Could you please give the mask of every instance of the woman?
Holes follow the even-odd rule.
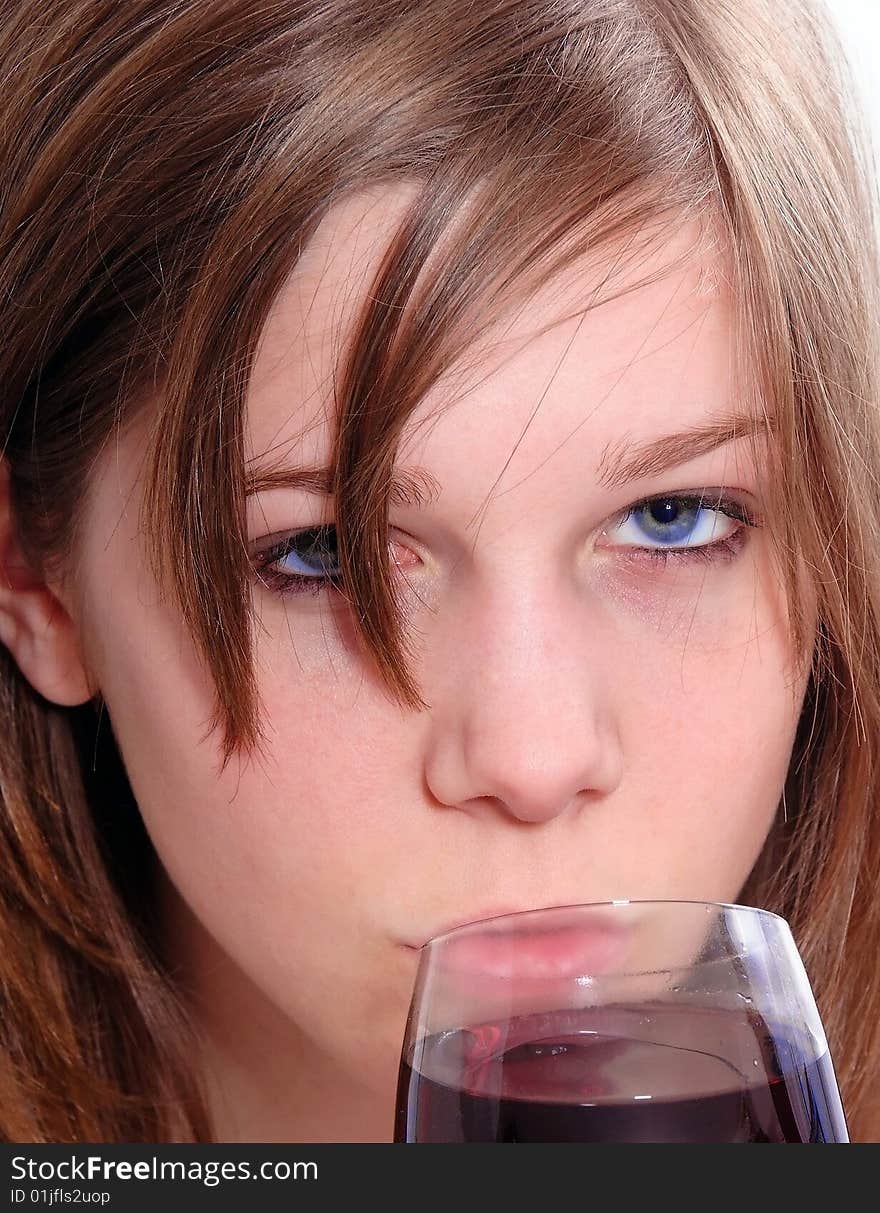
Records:
[[[300,3],[19,0],[0,35],[3,475],[0,613],[5,730],[2,744],[3,1136],[14,1141],[390,1141],[394,1078],[418,945],[450,925],[510,909],[621,897],[739,900],[781,912],[792,924],[824,1018],[854,1141],[877,1139],[877,946],[880,527],[877,330],[880,308],[871,160],[840,48],[823,12],[810,0],[567,0],[563,3]]]

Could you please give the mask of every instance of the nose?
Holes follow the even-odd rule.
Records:
[[[529,590],[506,587],[449,621],[434,655],[433,674],[425,695],[432,707],[425,774],[431,794],[443,805],[476,814],[503,813],[521,822],[540,823],[609,796],[622,777],[623,758],[613,697],[615,664],[607,630],[581,593],[537,586]]]

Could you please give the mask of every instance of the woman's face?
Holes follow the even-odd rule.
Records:
[[[213,1033],[213,1066],[231,1101],[224,1134],[300,1130],[299,1140],[384,1136],[418,945],[457,923],[512,909],[621,898],[736,899],[765,839],[781,795],[807,676],[791,664],[786,609],[765,532],[740,520],[761,515],[762,470],[750,461],[747,441],[694,445],[673,435],[706,431],[738,408],[730,390],[731,317],[720,265],[704,252],[684,269],[533,335],[587,300],[597,270],[576,266],[528,304],[489,347],[467,394],[446,409],[441,381],[407,424],[397,463],[436,488],[426,505],[393,505],[389,520],[417,658],[412,668],[429,711],[407,712],[394,701],[356,646],[350,609],[332,586],[315,595],[282,588],[280,574],[317,572],[322,560],[307,541],[254,579],[255,655],[267,742],[263,755],[220,766],[221,736],[205,734],[214,706],[212,689],[177,612],[149,576],[138,522],[140,427],[110,449],[96,471],[74,612],[88,666],[104,697],[138,804],[165,871],[169,951],[178,957]],[[403,196],[379,193],[351,200],[327,217],[278,301],[264,332],[248,400],[249,472],[328,462],[333,363],[365,274],[377,265]],[[293,485],[259,492],[249,499],[249,536],[256,557],[303,529],[332,524],[332,501]],[[633,280],[687,250],[697,231],[683,226],[675,240],[633,271]],[[374,1108],[346,1130],[339,1102],[321,1108],[332,1090],[348,1090],[350,1107]],[[332,570],[332,538],[323,563]]]

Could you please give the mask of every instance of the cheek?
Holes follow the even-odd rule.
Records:
[[[191,966],[233,963],[240,972],[229,985],[245,974],[262,995],[311,1035],[320,1037],[328,1006],[338,998],[338,972],[347,972],[359,989],[359,1021],[377,1023],[374,1035],[386,1030],[397,1045],[412,979],[407,955],[390,950],[379,929],[388,917],[388,888],[394,884],[395,815],[411,815],[412,804],[382,781],[382,770],[394,769],[394,736],[365,710],[354,660],[335,650],[332,666],[322,643],[293,645],[278,635],[257,650],[267,741],[264,754],[232,759],[221,771],[220,730],[207,734],[214,704],[210,685],[174,617],[152,604],[131,643],[118,621],[138,617],[118,609],[97,621],[92,633],[101,637],[102,689],[132,788],[157,855],[184,906],[176,904],[172,948],[184,949]],[[382,970],[384,981],[369,983],[370,972]]]
[[[603,588],[627,656],[619,681],[621,733],[630,784],[619,829],[631,839],[639,828],[645,843],[642,866],[647,886],[659,896],[685,896],[696,899],[735,900],[757,857],[777,809],[788,767],[809,670],[796,668],[789,638],[787,613],[781,587],[763,552],[747,552],[741,563],[714,570],[690,568],[649,579],[634,573],[607,579]],[[666,869],[649,872],[653,855]]]

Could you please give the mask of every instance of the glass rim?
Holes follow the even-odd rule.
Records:
[[[432,937],[416,950],[422,952],[450,937],[482,925],[486,926],[508,919],[518,919],[568,910],[591,909],[613,909],[628,906],[701,906],[714,909],[733,910],[775,920],[790,929],[787,920],[781,915],[763,908],[744,904],[719,901],[666,898],[624,899],[595,902],[579,902],[511,911],[463,923]]]

